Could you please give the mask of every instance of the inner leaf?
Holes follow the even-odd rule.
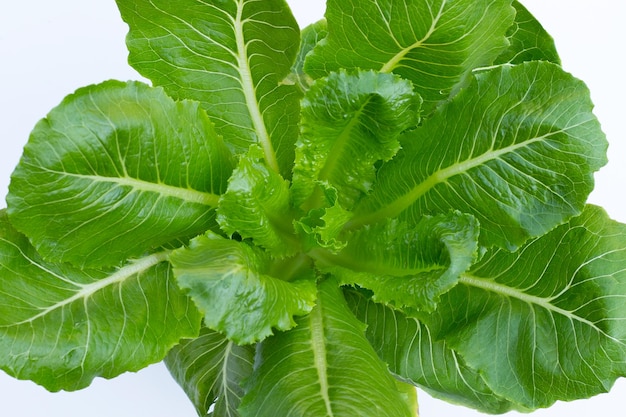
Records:
[[[412,84],[396,76],[369,71],[352,74],[342,71],[316,81],[307,92],[302,103],[301,135],[296,145],[296,160],[292,190],[295,206],[303,205],[305,210],[319,207],[323,200],[322,189],[315,187],[320,182],[326,182],[337,189],[340,205],[348,210],[352,208],[356,200],[369,191],[375,176],[375,165],[378,161],[390,159],[400,147],[396,137],[404,130],[418,124],[421,98],[413,92]]]

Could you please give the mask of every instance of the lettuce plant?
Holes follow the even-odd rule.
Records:
[[[551,37],[519,2],[512,0],[328,0],[325,19],[300,31],[284,0],[116,0],[123,19],[131,27],[127,39],[130,64],[153,83],[109,81],[76,90],[36,125],[12,176],[6,209],[0,211],[0,368],[16,378],[32,380],[52,391],[82,389],[98,376],[110,378],[163,360],[202,416],[417,416],[416,385],[439,398],[487,412],[527,411],[607,391],[618,377],[626,375],[626,227],[585,201],[593,187],[593,174],[606,163],[606,144],[585,85],[562,69]]]

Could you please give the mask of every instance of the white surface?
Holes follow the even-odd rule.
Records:
[[[5,206],[4,199],[9,177],[34,124],[65,96],[81,86],[113,78],[124,80],[142,78],[126,64],[124,37],[127,29],[119,17],[114,0],[46,0],[16,1],[2,0],[0,10],[0,177],[0,208]],[[626,182],[626,149],[624,119],[626,90],[623,79],[623,54],[626,37],[626,3],[620,0],[527,0],[523,3],[533,12],[556,39],[564,67],[589,85],[596,107],[596,112],[610,141],[609,164],[597,176],[597,187],[589,201],[605,207],[613,218],[626,223],[626,200],[624,189]],[[191,417],[196,415],[187,399],[161,365],[155,365],[135,374],[127,374],[110,381],[97,379],[91,387],[80,392],[51,394],[30,382],[16,381],[0,371],[0,417],[45,417],[112,416]],[[622,378],[610,394],[557,406],[536,412],[533,416],[558,416],[579,417],[594,415],[609,417],[624,416],[626,381]],[[420,393],[421,415],[425,417],[444,416],[468,417],[482,415],[473,411],[445,404]],[[321,0],[290,0],[297,18],[303,26],[322,17],[324,5]]]

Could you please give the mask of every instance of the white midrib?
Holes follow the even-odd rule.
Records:
[[[129,177],[107,177],[95,175],[89,175],[61,172],[62,175],[86,179],[96,182],[109,183],[131,187],[133,190],[151,192],[167,197],[173,197],[184,201],[213,207],[217,207],[220,196],[212,193],[203,192],[187,188],[182,188],[160,183],[154,183]]]
[[[346,226],[346,228],[352,229],[386,218],[396,217],[435,186],[446,181],[450,178],[482,165],[492,160],[498,159],[503,155],[514,151],[545,139],[545,135],[522,142],[518,143],[499,149],[495,149],[484,153],[477,157],[456,163],[434,172],[430,176],[410,190],[390,203],[373,212],[367,213],[359,216],[355,216]]]
[[[410,45],[406,47],[401,50],[384,65],[382,67],[379,72],[388,73],[393,71],[407,54],[411,51],[422,46],[430,37],[436,29],[440,19],[442,17],[444,8],[447,2],[448,1],[444,0],[441,5],[439,10],[437,14],[433,19],[431,26],[426,34],[421,39]]]
[[[12,326],[21,325],[32,322],[72,303],[81,299],[86,300],[98,292],[109,286],[120,284],[139,273],[144,271],[162,262],[166,261],[171,251],[163,251],[138,259],[127,265],[121,268],[108,277],[89,284],[82,284],[74,283],[79,289],[74,295],[49,306],[30,318],[17,323],[13,323]]]
[[[279,168],[274,149],[262,116],[256,96],[256,91],[248,59],[246,44],[243,32],[243,11],[245,1],[237,1],[237,14],[234,22],[233,22],[237,47],[237,54],[236,54],[238,69],[241,79],[242,87],[247,107],[249,110],[253,125],[258,136],[259,141],[263,149],[265,157],[267,163],[274,171],[279,172]]]
[[[327,358],[323,319],[321,307],[318,301],[318,305],[314,307],[310,315],[311,337],[311,342],[314,360],[314,365],[317,372],[320,385],[320,394],[325,404],[327,416],[325,417],[332,417],[334,416],[329,395],[329,390],[327,368]]]
[[[222,364],[221,376],[222,382],[222,393],[224,402],[228,404],[231,401],[228,399],[229,395],[229,389],[228,372],[229,360],[232,350],[234,344],[232,341],[228,341],[224,353],[224,360]],[[230,417],[230,407],[228,407],[226,411]]]
[[[552,298],[537,297],[523,292],[516,288],[513,288],[496,282],[492,280],[473,276],[469,274],[464,274],[459,278],[459,283],[518,300],[530,305],[534,305],[563,316],[570,320],[580,322],[592,328],[601,333],[605,333],[592,322],[577,315],[570,311],[558,307],[552,303]]]

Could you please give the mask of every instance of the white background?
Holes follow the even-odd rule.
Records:
[[[127,29],[119,17],[114,0],[38,0],[22,1],[0,0],[0,208],[5,206],[4,200],[9,177],[34,124],[67,95],[79,87],[112,78],[124,80],[142,78],[126,64],[124,39]],[[565,69],[584,80],[590,87],[598,116],[610,141],[609,164],[596,176],[597,186],[589,201],[604,206],[613,218],[626,224],[626,149],[624,120],[626,116],[623,58],[626,38],[626,3],[621,0],[525,0],[524,4],[536,15],[556,40]],[[154,365],[136,374],[126,374],[108,382],[98,378],[89,388],[79,392],[51,394],[31,382],[14,380],[0,371],[0,417],[64,416],[171,417],[193,417],[196,412],[162,365]],[[533,416],[559,416],[578,417],[596,415],[607,417],[623,416],[626,403],[626,380],[621,379],[610,393],[592,399],[557,405],[549,409],[536,412]],[[473,411],[445,404],[420,393],[421,415],[427,417],[450,415],[465,417],[481,415]],[[301,27],[323,16],[323,0],[290,0]]]

